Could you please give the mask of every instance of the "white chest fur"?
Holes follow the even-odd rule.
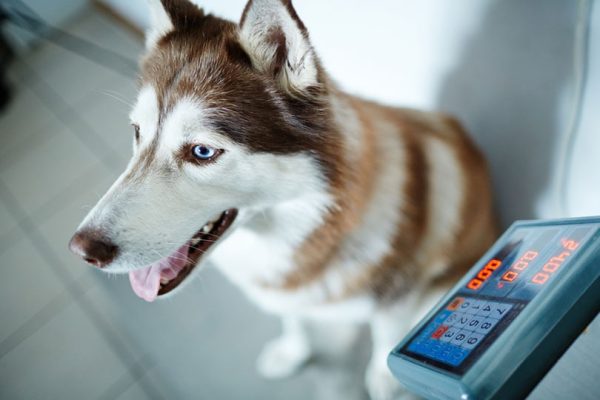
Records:
[[[242,227],[237,229],[221,244],[216,249],[209,260],[236,284],[256,303],[267,312],[283,315],[295,315],[307,317],[350,321],[366,321],[374,304],[369,297],[357,297],[334,303],[328,303],[328,291],[325,282],[317,282],[292,291],[278,289],[277,284],[292,270],[296,267],[294,263],[294,253],[299,240],[307,235],[301,235],[301,231],[310,232],[315,228],[314,223],[308,223],[312,218],[298,218],[307,214],[300,212],[298,204],[287,204],[270,213],[286,212],[285,224],[280,218],[271,219],[274,215],[262,215],[252,222],[253,229]]]

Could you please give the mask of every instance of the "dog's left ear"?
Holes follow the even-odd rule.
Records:
[[[188,0],[146,0],[149,6],[151,18],[151,24],[150,28],[146,34],[146,45],[147,49],[151,49],[163,36],[172,31],[178,29],[184,29],[199,25],[205,16],[204,11]]]
[[[311,87],[319,86],[318,60],[310,43],[307,30],[294,9],[290,0],[250,0],[245,9],[240,22],[240,41],[246,52],[250,55],[253,64],[258,70],[275,78],[284,89],[292,93],[302,93]]]

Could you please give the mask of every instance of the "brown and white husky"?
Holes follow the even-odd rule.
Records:
[[[455,120],[445,115],[382,106],[343,93],[324,71],[310,42],[307,30],[289,0],[250,0],[238,24],[208,15],[187,0],[150,1],[154,23],[147,37],[147,52],[141,65],[139,98],[131,113],[134,135],[133,156],[126,170],[83,221],[69,247],[88,262],[110,273],[128,273],[134,293],[148,301],[172,295],[208,263],[218,267],[264,310],[282,316],[283,335],[266,346],[257,363],[264,376],[281,377],[294,373],[307,361],[313,349],[306,333],[307,320],[367,322],[372,331],[373,351],[366,375],[366,386],[373,399],[391,399],[399,390],[386,366],[386,356],[406,331],[491,244],[496,234],[488,172],[483,157]]]

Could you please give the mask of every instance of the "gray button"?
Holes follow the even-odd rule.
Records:
[[[451,327],[441,336],[439,340],[443,342],[451,342],[454,337],[459,331],[459,329]]]
[[[452,326],[456,323],[460,316],[460,313],[455,312],[451,314],[444,322],[445,325]]]
[[[490,318],[485,318],[475,331],[475,332],[480,333],[485,335],[486,334],[490,332],[499,321],[498,319]]]
[[[458,320],[452,325],[459,328],[463,328],[466,327],[466,326],[470,320],[471,316],[469,314],[459,313]]]
[[[460,330],[454,337],[451,341],[451,345],[452,344],[459,346],[472,334],[470,332],[465,330]]]
[[[461,347],[468,349],[472,349],[476,346],[483,340],[484,337],[485,336],[477,333],[471,333],[466,340],[462,342]]]
[[[458,310],[462,312],[466,312],[468,311],[475,300],[474,300],[470,298],[465,298],[465,299],[459,307]]]
[[[485,301],[481,300],[471,300],[471,303],[469,309],[465,311],[470,314],[476,315],[484,304],[485,304]]]
[[[500,319],[504,317],[512,307],[512,305],[507,303],[502,303],[494,302],[490,305],[492,306],[492,310],[490,316],[489,314],[490,317]]]
[[[480,309],[477,314],[477,315],[487,317],[491,314],[493,302],[489,302],[485,301],[482,305]]]
[[[472,316],[467,324],[464,328],[469,330],[474,331],[480,326],[484,319],[483,317],[473,316]]]

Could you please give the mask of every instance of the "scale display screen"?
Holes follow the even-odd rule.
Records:
[[[595,224],[587,225],[572,225],[533,227],[519,227],[506,239],[505,243],[491,258],[484,260],[485,264],[460,287],[438,312],[434,314],[415,336],[401,348],[400,352],[429,365],[440,368],[453,374],[462,375],[494,342],[538,294],[564,271],[569,269],[570,262],[574,257],[586,244],[599,227]]]

